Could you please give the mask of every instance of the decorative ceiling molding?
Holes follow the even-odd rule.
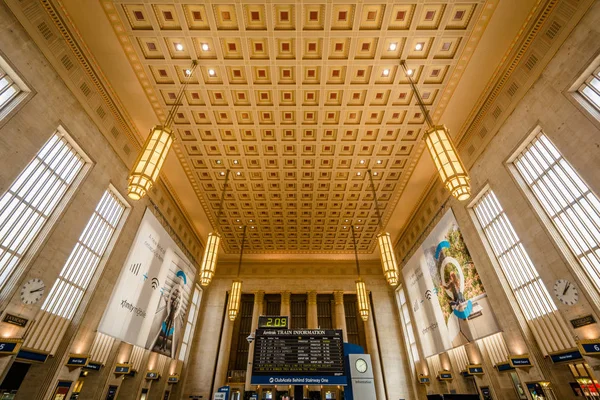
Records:
[[[549,0],[544,2],[538,2],[537,6],[530,14],[523,26],[518,37],[513,42],[479,99],[477,108],[473,110],[463,126],[458,137],[461,138],[460,149],[463,154],[467,151],[468,166],[473,166],[487,145],[496,135],[506,119],[539,77],[557,51],[592,4],[594,0]],[[438,209],[448,202],[449,195],[439,180],[434,177],[415,208],[411,217],[400,233],[394,246],[398,259],[405,261],[414,253],[415,248],[429,232],[439,215]]]
[[[109,85],[103,83],[106,79],[101,73],[97,73],[100,69],[90,56],[78,33],[71,30],[74,25],[64,16],[62,6],[48,0],[6,0],[8,6],[28,32],[62,79],[87,112],[124,164],[129,167],[137,156],[142,138],[135,130],[132,122],[122,105],[115,102],[116,96]],[[166,179],[160,179],[151,191],[149,197],[159,208],[189,252],[199,259],[203,253],[204,245],[191,223],[169,183]]]
[[[173,147],[211,223],[216,226],[215,216],[225,163],[239,160],[227,166],[240,174],[226,200],[222,227],[226,252],[237,253],[241,236],[237,224],[255,225],[256,231],[250,232],[249,253],[307,254],[311,253],[344,254],[353,252],[346,225],[351,221],[360,221],[359,252],[372,253],[376,247],[377,224],[365,172],[368,167],[378,172],[377,189],[385,222],[390,218],[423,151],[421,113],[411,102],[412,95],[397,65],[402,57],[415,67],[415,76],[428,96],[434,119],[443,113],[499,1],[495,0],[446,5],[438,4],[319,5],[297,12],[295,5],[205,3],[197,5],[166,2],[142,4],[109,0],[100,2],[158,118],[164,118],[184,75],[183,70],[195,59],[201,60],[175,125],[180,140]],[[281,143],[267,144],[278,136]],[[208,73],[211,68],[217,71],[213,77]],[[412,48],[420,43],[422,52]],[[326,211],[318,211],[321,203]]]

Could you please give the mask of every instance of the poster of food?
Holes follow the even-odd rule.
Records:
[[[100,324],[99,331],[124,341],[176,359],[185,324],[185,318],[192,292],[196,270],[154,215],[147,209],[141,222],[135,238]]]
[[[448,210],[402,269],[408,299],[414,312],[416,327],[426,357],[437,354],[498,332],[498,326],[483,284],[465,242],[452,210]]]

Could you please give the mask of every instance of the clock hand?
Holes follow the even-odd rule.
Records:
[[[563,292],[563,295],[565,295],[570,286],[570,282],[568,282],[565,286],[565,288]]]
[[[35,290],[29,292],[31,293],[29,294],[41,291],[45,289],[45,287],[42,287]]]

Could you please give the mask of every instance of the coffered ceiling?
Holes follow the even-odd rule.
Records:
[[[386,217],[403,189],[403,174],[409,174],[417,156],[415,148],[422,135],[424,119],[398,61],[406,59],[425,101],[436,113],[448,100],[449,85],[460,57],[469,55],[465,48],[482,11],[484,1],[452,4],[277,4],[258,2],[183,4],[176,2],[146,3],[115,1],[105,3],[105,10],[125,39],[124,46],[158,116],[164,119],[182,84],[189,79],[183,102],[174,119],[179,140],[178,153],[211,220],[215,221],[226,168],[233,172],[220,224],[228,246],[240,241],[241,225],[250,226],[249,249],[256,251],[353,251],[348,225],[353,221],[358,227],[360,250],[373,249],[378,228],[366,169],[372,169],[379,202]],[[190,79],[185,71],[191,68],[191,59],[200,62]]]
[[[378,226],[367,170],[371,168],[385,224],[397,227],[398,209],[408,204],[414,207],[433,171],[426,161],[415,187],[415,167],[422,164],[424,119],[399,63],[405,59],[435,120],[449,124],[456,129],[462,125],[491,74],[530,10],[532,1],[523,2],[510,13],[506,4],[497,18],[498,0],[445,1],[307,2],[140,0],[99,0],[98,4],[70,0],[56,1],[95,59],[110,85],[143,135],[148,125],[163,121],[185,80],[189,81],[173,124],[177,139],[173,150],[189,182],[172,184],[177,195],[194,193],[210,226],[202,228],[203,233],[217,226],[217,211],[226,168],[232,171],[223,214],[219,220],[224,239],[225,252],[238,252],[243,225],[249,225],[248,251],[252,253],[351,253],[353,249],[349,223],[356,225],[360,252],[373,253]],[[464,74],[475,57],[479,66],[489,66],[489,73],[477,73],[476,79]],[[497,27],[488,34],[490,22],[500,23],[511,17],[519,21],[506,24],[505,38]],[[486,34],[488,46],[498,45],[497,50],[478,46]],[[190,78],[186,73],[194,59],[199,63]],[[156,119],[145,118],[150,107]],[[135,76],[138,81],[124,80],[123,76]],[[480,58],[487,53],[495,54],[488,60]],[[109,23],[113,37],[106,34]],[[473,92],[465,96],[465,87]]]

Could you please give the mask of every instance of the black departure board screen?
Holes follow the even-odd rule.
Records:
[[[343,338],[341,330],[291,330],[257,329],[255,337],[254,357],[252,372],[252,384],[333,384],[342,385],[347,383],[344,374]]]

